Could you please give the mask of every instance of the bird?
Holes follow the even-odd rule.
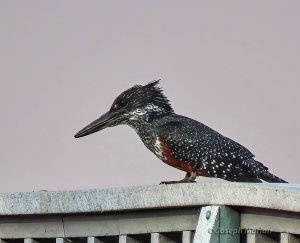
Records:
[[[236,182],[255,182],[287,183],[286,181],[270,173],[267,167],[260,162],[254,159],[255,156],[245,147],[229,138],[221,134],[204,124],[188,117],[177,114],[174,111],[169,100],[160,86],[160,79],[149,82],[144,85],[135,85],[121,93],[114,101],[109,110],[97,119],[78,132],[74,137],[80,138],[107,128],[119,125],[128,125],[134,129],[146,147],[165,163],[186,173],[182,180],[174,181],[164,181],[160,183],[164,184],[183,183],[194,182],[197,176],[221,178],[227,181]]]

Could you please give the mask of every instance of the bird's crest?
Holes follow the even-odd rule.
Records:
[[[161,109],[167,112],[174,112],[168,99],[164,94],[162,89],[158,86],[160,79],[159,80],[155,80],[145,85],[136,85],[130,88],[119,95],[115,100],[111,108],[111,110],[117,109],[121,107],[128,109],[126,110],[131,110],[135,108],[142,108],[148,105],[152,105]]]

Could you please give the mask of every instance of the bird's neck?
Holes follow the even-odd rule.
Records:
[[[152,149],[156,136],[156,132],[155,125],[152,120],[151,122],[150,122],[144,119],[142,120],[132,120],[126,124],[128,125],[134,129],[146,147],[152,151]]]
[[[134,129],[140,136],[141,138],[145,133],[148,137],[148,135],[152,134],[154,129],[155,129],[157,121],[169,115],[169,113],[148,112],[140,115],[133,116],[129,119],[128,119],[126,123]]]
[[[147,114],[148,115],[138,116],[134,117],[130,119],[126,122],[127,124],[128,125],[138,132],[141,130],[148,130],[151,126],[151,124],[153,120],[153,118]]]
[[[155,135],[155,125],[158,120],[173,113],[173,109],[171,112],[167,110],[163,107],[156,106],[152,104],[148,104],[148,105],[140,109],[137,109],[131,112],[129,119],[126,121],[127,125],[131,126],[138,134],[145,144],[147,140],[151,139],[156,136]]]

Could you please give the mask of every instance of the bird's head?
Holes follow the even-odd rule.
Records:
[[[77,138],[85,136],[94,133],[103,129],[109,127],[115,126],[121,124],[128,124],[136,122],[149,122],[158,117],[170,114],[173,110],[167,98],[163,93],[162,89],[158,85],[160,80],[156,80],[144,85],[136,85],[130,88],[119,95],[114,101],[109,111],[78,132],[74,137]]]

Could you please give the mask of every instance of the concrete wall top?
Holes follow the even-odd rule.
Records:
[[[272,184],[220,182],[202,182],[198,183],[163,185],[141,186],[126,188],[94,189],[90,190],[56,191],[43,191],[19,193],[0,193],[0,215],[28,215],[84,213],[95,213],[144,209],[193,206],[212,205],[242,206],[280,210],[300,213],[300,184]]]

